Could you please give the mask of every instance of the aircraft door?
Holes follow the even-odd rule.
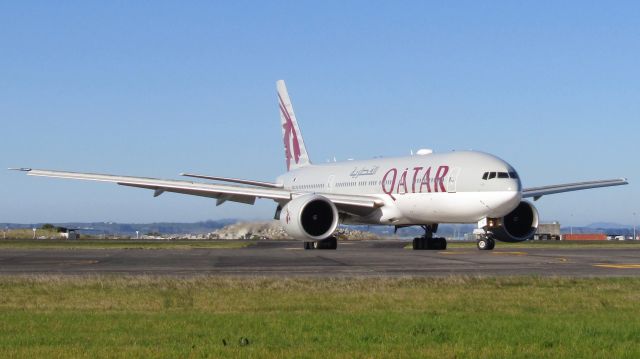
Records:
[[[334,189],[335,185],[335,175],[330,175],[327,181],[327,191],[328,193],[332,193]]]
[[[452,193],[456,193],[457,189],[457,187],[458,177],[460,172],[460,168],[456,167],[454,167],[450,173],[447,183],[447,192]]]

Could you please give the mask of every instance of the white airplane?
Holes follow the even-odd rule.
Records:
[[[289,235],[304,242],[304,249],[337,249],[337,240],[333,235],[339,223],[352,224],[390,225],[396,228],[420,225],[426,234],[413,240],[413,249],[446,249],[446,239],[434,237],[440,223],[477,223],[479,238],[476,245],[482,250],[492,250],[496,241],[517,242],[532,238],[538,226],[538,212],[532,203],[522,199],[529,198],[536,200],[545,195],[594,188],[629,184],[624,178],[555,185],[523,189],[518,175],[514,168],[500,158],[483,152],[461,151],[437,153],[424,149],[411,156],[318,164],[311,163],[284,81],[280,80],[276,83],[278,97],[287,171],[273,182],[267,182],[182,173],[181,176],[217,181],[210,183],[98,174],[18,168],[29,175],[116,183],[120,185],[154,190],[154,197],[169,192],[215,198],[217,206],[228,201],[253,204],[257,198],[271,199],[278,203],[275,216]]]

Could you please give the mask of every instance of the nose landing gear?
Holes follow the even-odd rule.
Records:
[[[495,240],[492,238],[485,235],[482,235],[477,241],[477,246],[479,250],[493,250],[495,247]]]

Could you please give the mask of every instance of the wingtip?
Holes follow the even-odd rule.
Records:
[[[8,170],[19,171],[25,172],[29,172],[33,170],[30,168],[10,168],[12,167],[8,168]]]

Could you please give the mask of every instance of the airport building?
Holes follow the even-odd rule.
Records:
[[[58,227],[57,230],[59,234],[60,237],[64,239],[75,240],[79,239],[80,237],[79,232],[78,234],[77,229],[73,229],[62,227]]]

